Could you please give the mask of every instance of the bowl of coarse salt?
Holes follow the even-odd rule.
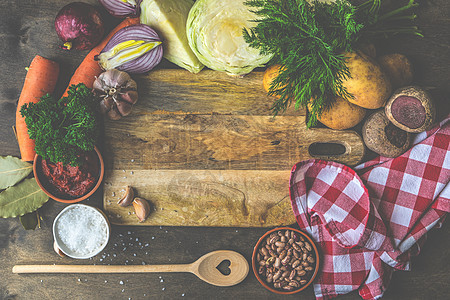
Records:
[[[55,219],[53,223],[53,233],[55,244],[63,253],[69,257],[77,259],[88,259],[100,253],[107,245],[110,235],[110,224],[105,214],[100,210],[94,207],[82,204],[74,204],[68,206],[61,211]]]

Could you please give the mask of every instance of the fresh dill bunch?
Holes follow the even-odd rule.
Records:
[[[362,38],[370,38],[382,35],[386,37],[401,32],[417,32],[417,27],[402,27],[392,22],[394,18],[400,18],[396,21],[411,20],[410,16],[401,15],[416,4],[411,0],[408,5],[384,15],[380,15],[381,0],[370,0],[354,6],[348,1],[340,0],[330,3],[325,3],[314,0],[310,1],[302,0],[251,0],[244,3],[259,17],[253,22],[257,25],[249,30],[243,29],[244,38],[251,47],[258,49],[262,55],[273,55],[270,65],[278,64],[282,66],[278,75],[272,82],[268,94],[280,96],[271,107],[275,115],[283,111],[294,101],[296,110],[301,106],[306,107],[310,102],[310,113],[307,126],[313,126],[322,112],[332,106],[337,96],[347,100],[353,97],[343,85],[343,81],[351,76],[345,62],[345,52],[355,51],[358,43]]]
[[[24,104],[20,111],[25,120],[30,138],[35,140],[35,152],[44,159],[49,160],[54,163],[60,162],[74,166],[77,166],[84,160],[79,156],[85,152],[92,151],[98,139],[99,133],[98,121],[96,116],[94,95],[83,83],[69,87],[68,95],[58,100],[48,94],[42,97],[39,102]]]

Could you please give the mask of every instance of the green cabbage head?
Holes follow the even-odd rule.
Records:
[[[257,49],[250,48],[243,38],[243,28],[250,28],[257,25],[250,21],[257,19],[257,16],[249,10],[249,7],[244,5],[245,0],[197,0],[191,9],[188,16],[186,26],[186,31],[189,45],[201,63],[213,70],[224,71],[232,75],[243,75],[251,72],[254,68],[262,66],[270,60],[271,56],[262,56]]]

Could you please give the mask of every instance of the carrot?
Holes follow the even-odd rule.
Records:
[[[92,88],[95,80],[102,72],[102,70],[97,61],[94,60],[94,57],[100,53],[114,34],[122,28],[137,24],[140,22],[139,18],[127,18],[114,28],[109,34],[101,43],[91,50],[78,67],[72,77],[65,92],[64,91],[63,97],[67,96],[68,88],[73,84],[84,83],[88,88]]]
[[[57,81],[59,73],[59,64],[51,60],[42,57],[37,54],[30,64],[18,102],[16,113],[16,133],[22,160],[25,161],[33,161],[35,154],[35,142],[29,138],[27,127],[25,122],[25,118],[21,117],[20,110],[24,104],[32,102],[34,103],[38,102],[41,97],[48,93],[52,93],[54,91]]]

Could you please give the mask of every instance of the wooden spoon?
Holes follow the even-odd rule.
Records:
[[[192,273],[207,283],[218,286],[233,286],[243,281],[246,277],[249,270],[249,266],[247,260],[240,254],[234,251],[226,250],[219,250],[205,254],[193,263],[189,264],[155,265],[17,265],[12,268],[13,273],[143,273],[166,272],[187,272]],[[227,260],[230,262],[229,268],[231,272],[227,275],[222,274],[217,268],[218,265]]]

